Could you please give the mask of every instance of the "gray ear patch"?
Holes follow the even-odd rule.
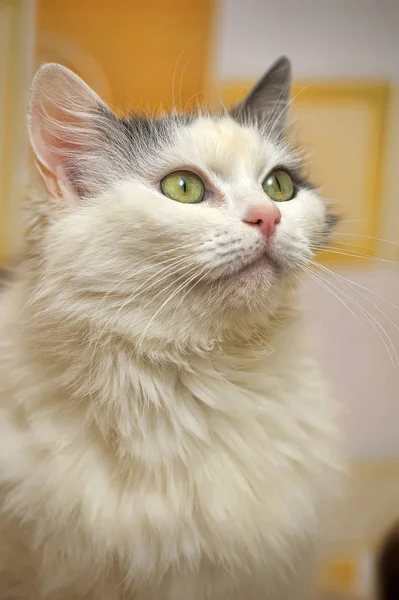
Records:
[[[242,102],[231,110],[231,114],[233,118],[241,122],[256,122],[268,127],[271,134],[279,135],[284,128],[286,120],[286,115],[290,97],[291,89],[291,65],[289,59],[285,57],[281,57],[274,63]]]

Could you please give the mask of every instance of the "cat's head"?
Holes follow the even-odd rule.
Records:
[[[276,62],[243,102],[229,112],[167,116],[159,118],[132,117],[119,119],[81,79],[60,65],[48,64],[39,69],[32,85],[29,119],[30,138],[37,162],[51,195],[46,226],[41,242],[40,296],[46,315],[67,323],[88,321],[92,330],[116,333],[134,340],[201,345],[234,331],[242,333],[265,326],[283,300],[284,291],[291,278],[311,258],[313,248],[327,240],[331,221],[329,210],[314,188],[301,177],[301,162],[290,149],[285,137],[286,115],[289,104],[291,78],[289,61],[285,57]]]

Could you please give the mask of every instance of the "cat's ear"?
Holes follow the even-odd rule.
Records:
[[[284,129],[291,90],[291,65],[289,59],[285,57],[281,57],[270,68],[241,103],[233,108],[231,113],[234,118],[244,121],[256,120],[268,124],[272,131],[280,132]]]
[[[36,157],[39,169],[50,192],[55,196],[67,194],[72,197],[91,196],[98,191],[98,181],[96,177],[103,161],[101,156],[104,134],[104,121],[108,115],[113,116],[103,101],[83,80],[63,66],[55,64],[46,64],[39,69],[34,78],[30,95],[28,125],[31,144]]]

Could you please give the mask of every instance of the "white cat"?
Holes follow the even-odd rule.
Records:
[[[31,93],[29,125],[32,146],[50,194],[30,199],[30,235],[25,259],[1,298],[0,322],[0,599],[45,600],[310,600],[312,563],[320,510],[333,487],[341,463],[333,407],[307,349],[307,333],[297,309],[296,275],[312,256],[312,248],[326,242],[333,219],[321,197],[301,178],[301,163],[290,150],[284,134],[290,87],[290,64],[283,57],[268,72],[247,98],[229,114],[174,115],[157,119],[116,117],[87,85],[67,69],[51,63],[39,69]]]

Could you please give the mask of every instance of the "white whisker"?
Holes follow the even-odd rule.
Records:
[[[141,335],[138,345],[140,345],[144,339],[149,327],[158,315],[167,304],[185,287],[192,281],[198,277],[198,271],[197,266],[193,268],[197,272],[192,275],[188,280],[184,282],[173,291],[166,299],[156,311],[147,324],[144,329]]]
[[[393,366],[398,366],[399,362],[396,349],[389,335],[386,330],[380,322],[363,306],[356,300],[343,290],[339,288],[330,281],[323,278],[324,283],[340,293],[352,304],[357,307],[367,320],[373,327],[377,333],[385,347],[387,351]],[[310,269],[307,270],[308,274],[310,274]],[[356,315],[351,311],[354,316]],[[384,316],[386,316],[384,312]]]

